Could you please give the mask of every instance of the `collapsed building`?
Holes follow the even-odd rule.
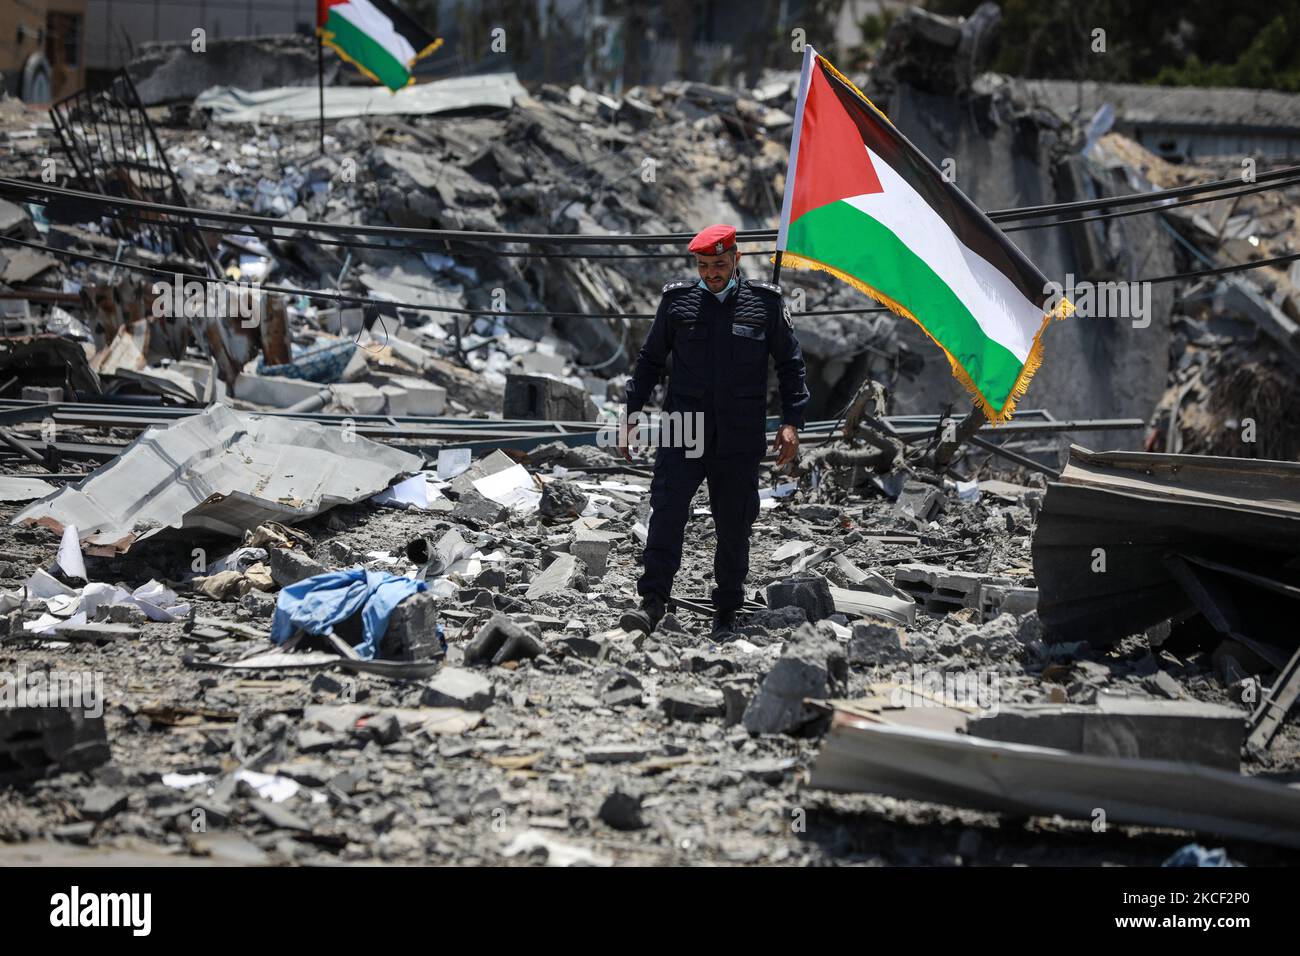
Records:
[[[234,76],[167,102],[173,60],[154,51],[130,72],[40,114],[0,101],[8,175],[0,184],[4,545],[0,550],[0,783],[17,796],[0,807],[0,858],[58,842],[105,854],[178,854],[246,864],[352,860],[587,863],[1039,862],[1087,824],[1103,780],[1116,835],[1067,844],[1075,862],[1158,862],[1199,833],[1251,861],[1292,860],[1300,806],[1281,778],[1300,762],[1300,735],[1286,717],[1300,686],[1295,642],[1269,628],[1300,596],[1295,406],[1300,284],[1294,266],[1215,274],[1215,268],[1290,254],[1292,184],[1117,217],[1024,211],[1230,179],[1236,157],[1171,164],[1107,122],[1105,110],[1069,112],[1036,84],[982,72],[995,10],[959,22],[913,11],[896,24],[864,88],[907,135],[1055,278],[1132,284],[1142,298],[1051,326],[1043,367],[1008,425],[950,436],[969,404],[924,333],[824,276],[785,276],[814,396],[798,468],[765,476],[743,625],[730,641],[708,638],[708,493],[698,498],[672,611],[649,636],[615,626],[632,599],[648,512],[649,460],[627,465],[609,447],[623,384],[665,282],[688,272],[683,244],[660,240],[717,220],[770,230],[779,210],[797,75],[768,73],[752,91],[677,82],[611,96],[577,87],[525,89],[509,74],[421,84],[390,98],[329,86],[322,153],[310,87],[240,88]],[[745,242],[744,271],[766,276],[770,240]],[[1033,830],[997,825],[999,813],[1040,817]],[[790,832],[794,806],[811,811],[808,830]]]

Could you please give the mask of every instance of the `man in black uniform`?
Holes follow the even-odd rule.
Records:
[[[716,534],[713,632],[730,631],[743,600],[751,528],[759,510],[758,469],[766,447],[766,400],[768,356],[775,360],[782,406],[781,424],[774,443],[778,467],[794,459],[809,395],[801,350],[778,285],[745,279],[739,272],[735,227],[715,224],[699,233],[688,247],[695,254],[700,280],[668,283],[627,388],[627,417],[639,412],[662,377],[669,356],[672,360],[664,412],[702,417],[703,455],[681,447],[658,447],[651,489],[649,527],[638,588],[642,607],[624,614],[620,624],[627,630],[653,631],[664,613],[674,577],[681,564],[684,531],[692,499],[702,480],[707,480]],[[630,462],[630,436],[626,417],[620,430],[619,447]]]

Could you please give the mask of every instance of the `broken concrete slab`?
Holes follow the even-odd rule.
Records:
[[[295,549],[271,548],[269,552],[269,561],[271,577],[275,584],[282,588],[324,572],[324,567],[302,551]]]
[[[858,622],[852,625],[852,633],[847,650],[847,657],[850,664],[861,666],[877,666],[902,662],[911,658],[906,649],[906,634],[898,628],[875,622]]]
[[[475,527],[486,528],[505,520],[510,510],[505,506],[484,496],[475,489],[471,488],[461,494],[451,513],[452,520]]]
[[[607,571],[609,554],[612,546],[613,535],[607,532],[597,531],[577,530],[570,544],[570,552],[584,564],[589,574],[598,577],[604,577]]]
[[[127,551],[134,543],[165,531],[196,528],[236,537],[270,520],[294,524],[339,504],[360,502],[387,488],[396,477],[419,471],[421,457],[310,422],[238,412],[219,404],[163,428],[148,428],[116,458],[76,484],[17,513],[13,524],[36,524],[60,530],[70,525],[89,530],[80,538],[87,554],[110,555]]]
[[[585,590],[585,568],[580,559],[571,554],[560,553],[530,584],[525,595],[528,600],[537,600],[562,589],[570,589]]]
[[[597,409],[588,390],[571,384],[559,378],[543,374],[523,374],[509,373],[506,378],[506,385],[502,408],[502,417],[508,419],[590,422],[597,420]]]
[[[495,688],[491,681],[479,674],[462,668],[446,667],[427,682],[421,696],[421,704],[432,707],[448,707],[474,711],[486,710],[494,702]]]
[[[554,520],[562,520],[580,517],[588,502],[588,496],[573,482],[558,480],[544,482],[538,509],[542,516]]]
[[[234,397],[242,401],[274,409],[287,408],[315,397],[326,389],[320,384],[301,379],[241,372],[236,379],[231,390]]]
[[[708,687],[691,687],[677,686],[662,689],[660,693],[660,704],[666,716],[671,720],[682,720],[693,721],[723,716],[725,712],[725,700],[722,692]]]

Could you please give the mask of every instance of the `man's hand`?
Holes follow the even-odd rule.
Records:
[[[779,428],[772,447],[777,451],[776,467],[781,467],[794,460],[797,454],[799,446],[799,440],[797,430],[793,425],[785,424]]]
[[[626,416],[622,416],[619,421],[618,442],[618,448],[623,457],[630,463],[635,464],[630,454],[635,448],[638,429],[636,425],[629,426]]]

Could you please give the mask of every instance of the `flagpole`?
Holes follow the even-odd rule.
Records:
[[[323,42],[320,33],[320,27],[318,23],[317,34],[318,88],[319,120],[319,140],[321,156],[325,154],[324,137],[324,119]]]
[[[805,105],[811,74],[812,65],[816,52],[809,44],[805,44],[795,111],[792,136],[781,210],[772,280],[773,284],[779,284],[781,265],[786,242],[792,203],[800,137]]]

